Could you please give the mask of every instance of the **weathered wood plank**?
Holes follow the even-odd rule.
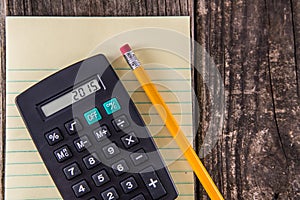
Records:
[[[298,93],[298,84],[297,73],[296,42],[293,25],[293,10],[294,12],[292,1],[278,0],[280,1],[267,1],[267,5],[269,22],[270,27],[269,32],[269,64],[271,90],[272,94],[274,111],[274,116],[279,140],[286,164],[286,168],[284,169],[286,180],[284,181],[285,185],[281,185],[279,193],[283,193],[282,197],[285,198],[296,199],[300,198],[299,190],[300,180],[300,143],[299,145],[300,137],[299,138],[300,129],[299,125],[300,119],[300,101]],[[298,180],[294,178],[298,176]]]
[[[234,1],[215,0],[211,1],[197,1],[196,14],[196,38],[212,56],[220,72],[224,76],[227,99],[227,115],[221,139],[210,155],[205,158],[205,162],[219,187],[223,192],[226,199],[297,199],[299,194],[299,154],[296,146],[299,141],[299,96],[297,96],[297,83],[295,69],[295,53],[297,45],[294,45],[293,33],[292,14],[290,1],[246,1],[242,0]],[[204,106],[202,110],[202,131],[200,135],[201,139],[208,123],[207,119],[209,106],[205,105],[205,99],[209,97],[208,92],[202,88],[198,93]],[[207,198],[203,190],[198,199]],[[299,10],[293,9],[295,18]],[[195,80],[201,81],[201,76]]]
[[[4,2],[1,1],[0,4],[0,66],[0,91],[1,89],[0,96],[0,194],[2,198],[4,193],[4,187],[3,189],[4,183],[4,158],[5,160],[4,153],[4,144],[5,136],[4,132],[5,128],[5,50],[4,52],[5,46],[5,21],[6,11]]]
[[[51,15],[56,16],[58,16],[62,14],[63,12],[63,0],[51,0]]]
[[[297,94],[299,98],[300,96],[300,11],[299,13],[300,6],[300,2],[297,0],[292,0],[291,8],[292,10],[293,33],[293,37],[295,41],[294,50],[295,48],[295,60],[296,68],[297,86],[298,92]]]

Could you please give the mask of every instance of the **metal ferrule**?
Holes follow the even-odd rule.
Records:
[[[129,65],[133,70],[138,67],[141,66],[140,62],[138,60],[133,51],[129,51],[125,53],[124,56],[124,57]]]

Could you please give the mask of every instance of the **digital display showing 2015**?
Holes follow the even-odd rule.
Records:
[[[41,105],[41,109],[46,117],[47,117],[63,109],[72,104],[77,102],[101,89],[101,87],[97,79],[93,79],[77,87],[71,91],[42,106]]]

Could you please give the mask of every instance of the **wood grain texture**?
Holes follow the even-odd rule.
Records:
[[[4,139],[5,111],[5,29],[4,16],[11,16],[26,15],[47,16],[51,15],[58,16],[151,16],[190,15],[193,20],[191,33],[210,55],[222,76],[225,88],[226,102],[225,124],[220,139],[209,155],[205,157],[204,161],[210,173],[226,199],[300,199],[300,85],[300,2],[296,0],[255,0],[251,1],[243,0],[136,0],[42,0],[0,0],[0,23],[1,87],[0,101],[1,111],[1,130],[0,139]],[[195,74],[194,81],[195,90],[201,104],[200,111],[201,120],[197,134],[197,147],[199,151],[209,123],[211,105],[208,104],[210,96],[199,74]],[[197,199],[209,199],[199,184],[197,190]],[[1,173],[4,167],[1,161]],[[211,74],[210,69],[205,72]],[[217,93],[218,88],[216,84],[215,88]],[[3,144],[0,148],[3,153]],[[213,76],[210,81],[215,81]]]
[[[211,55],[224,79],[227,99],[226,104],[227,108],[225,126],[221,138],[211,154],[205,158],[205,163],[224,195],[226,199],[300,199],[299,188],[300,174],[299,165],[299,133],[300,112],[299,97],[299,46],[299,20],[299,1],[273,0],[262,1],[258,0],[250,1],[239,0],[235,1],[213,0],[211,1],[198,1],[196,8],[195,21],[196,32],[195,37]],[[202,130],[200,135],[206,131],[208,122],[207,118],[209,106],[203,100],[209,96],[209,92],[201,87],[198,92],[199,96],[202,100],[203,107]],[[205,193],[200,189],[199,198],[205,198]],[[201,81],[200,76],[195,79]]]
[[[4,193],[4,187],[3,189],[4,181],[4,153],[3,155],[4,150],[4,146],[5,136],[4,132],[5,128],[5,19],[6,11],[5,4],[1,2],[0,3],[0,66],[0,74],[1,78],[0,79],[0,109],[1,107],[0,114],[0,165],[0,187],[0,195]]]

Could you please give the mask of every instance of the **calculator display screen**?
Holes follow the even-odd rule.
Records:
[[[75,88],[71,91],[42,106],[41,105],[41,109],[46,117],[47,117],[57,112],[74,103],[79,101],[84,98],[92,94],[101,89],[101,87],[98,82],[97,79],[93,79]]]

